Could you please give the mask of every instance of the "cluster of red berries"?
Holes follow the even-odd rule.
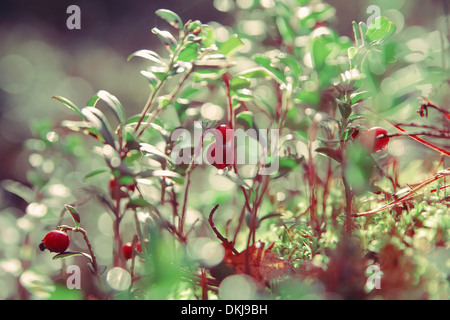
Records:
[[[220,134],[216,136],[216,141],[209,146],[207,153],[207,159],[210,164],[214,166],[218,169],[223,169],[233,164],[234,160],[234,152],[230,145],[233,135],[232,129],[226,125],[220,125],[214,129],[219,131]],[[216,157],[216,150],[221,151],[221,155],[219,154],[217,155],[218,159]]]
[[[122,251],[123,255],[127,261],[133,257],[133,247],[131,242],[127,242],[122,248]],[[142,242],[138,241],[135,246],[135,250],[140,253],[142,253],[142,248],[141,243]]]

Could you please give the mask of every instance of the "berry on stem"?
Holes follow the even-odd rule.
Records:
[[[207,159],[210,164],[214,166],[218,169],[223,169],[233,164],[234,158],[233,153],[231,149],[227,144],[223,144],[220,142],[215,142],[208,148],[207,155]],[[221,150],[222,155],[218,154],[216,158],[216,150]]]
[[[379,138],[382,136],[387,134],[387,130],[383,128],[379,127],[373,127],[359,134],[358,139],[361,145],[362,145],[373,152],[377,152],[377,151],[386,149],[389,141],[388,137]]]
[[[232,129],[228,126],[224,124],[223,124],[216,127],[216,130],[219,130],[221,134],[222,138],[222,142],[228,143],[233,137],[233,133]]]
[[[133,251],[132,244],[131,242],[128,242],[123,246],[122,251],[124,256],[126,260],[127,260],[131,259],[133,255]],[[142,242],[138,241],[135,246],[135,250],[141,253],[142,253],[142,248],[141,243]]]
[[[52,230],[44,237],[39,246],[40,250],[43,251],[47,249],[52,252],[58,252],[58,253],[66,251],[70,243],[70,240],[68,235],[65,231],[61,230]]]

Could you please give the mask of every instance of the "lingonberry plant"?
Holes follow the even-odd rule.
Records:
[[[449,95],[429,94],[424,98],[427,84],[448,86],[448,68],[423,60],[423,67],[408,57],[410,41],[386,16],[377,17],[369,24],[353,22],[353,37],[340,36],[332,27],[333,7],[321,1],[262,1],[236,12],[237,26],[226,27],[183,19],[176,13],[162,8],[155,14],[168,23],[167,29],[152,28],[152,32],[162,43],[163,51],[145,49],[134,52],[127,58],[131,63],[140,58],[148,65],[140,72],[149,83],[149,95],[139,114],[132,115],[112,93],[100,89],[81,109],[67,97],[52,97],[74,111],[73,118],[46,130],[43,156],[60,160],[59,177],[36,173],[31,175],[36,198],[29,199],[29,212],[36,212],[44,202],[52,206],[50,186],[72,189],[72,198],[61,206],[57,223],[47,215],[33,214],[49,233],[36,246],[57,253],[52,258],[88,266],[94,284],[83,291],[83,298],[149,299],[272,298],[282,299],[317,298],[363,299],[382,298],[446,298],[448,273],[441,257],[448,245],[449,203],[446,185],[450,170],[445,168],[448,146],[439,142],[449,138],[449,112],[439,105]],[[423,124],[400,122],[392,115],[400,109],[405,121],[415,121],[414,103],[419,107],[419,115],[427,121],[429,108],[436,122]],[[199,128],[203,133],[198,140],[173,139],[172,134],[178,128],[190,133]],[[417,142],[433,155],[428,159],[414,156]],[[177,164],[175,150],[182,150],[190,162]],[[243,154],[263,161],[238,163],[235,158]],[[10,181],[7,189],[23,196],[23,189]],[[235,139],[234,133],[239,129],[249,132],[245,140]],[[277,136],[263,137],[258,129],[276,130]],[[277,170],[266,174],[265,167],[277,162]],[[403,82],[417,72],[420,81]],[[376,266],[381,273],[367,274],[370,266]],[[370,286],[370,279],[380,280],[380,285]],[[440,103],[430,102],[434,96]],[[41,255],[34,259],[49,259]]]

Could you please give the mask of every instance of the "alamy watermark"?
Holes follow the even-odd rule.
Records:
[[[66,25],[69,30],[77,29],[81,29],[81,10],[79,6],[75,5],[71,5],[67,8],[66,13],[71,15],[66,19]]]
[[[381,289],[381,281],[382,275],[381,268],[377,265],[370,265],[366,270],[366,275],[368,275],[368,277],[366,283],[366,288],[370,291],[374,289]]]
[[[80,290],[81,288],[81,271],[79,266],[77,265],[69,265],[66,270],[66,273],[71,275],[69,276],[68,276],[66,281],[66,285],[68,289],[76,289]]]
[[[375,5],[371,5],[367,8],[366,13],[371,14],[367,20],[366,24],[367,26],[371,25],[372,22],[374,22],[374,27],[375,29],[379,29],[381,28],[380,21],[378,18],[381,16],[381,10],[379,6]]]

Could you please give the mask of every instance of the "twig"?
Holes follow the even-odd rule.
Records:
[[[73,232],[79,232],[82,234],[88,250],[91,257],[91,261],[92,265],[95,275],[98,275],[98,267],[95,254],[94,253],[90,242],[87,236],[87,234],[86,230],[80,227],[71,227],[66,225],[62,225],[58,227],[61,228],[65,230],[69,230]]]
[[[443,133],[450,133],[450,130],[446,128],[439,128],[435,126],[430,125],[426,125],[413,123],[396,123],[397,126],[402,126],[414,127],[418,128],[434,130]]]
[[[433,108],[437,110],[443,114],[449,121],[450,119],[450,112],[447,111],[439,107],[426,98],[422,96],[421,98],[425,101],[425,103],[421,105],[418,111],[417,111],[422,117],[428,115],[428,108]]]
[[[216,235],[218,239],[222,241],[225,245],[233,251],[233,253],[238,254],[240,253],[234,248],[233,244],[224,237],[222,235],[217,229],[213,221],[213,216],[216,210],[218,209],[219,205],[217,203],[211,211],[209,215],[208,221],[212,229]]]
[[[408,200],[419,190],[431,183],[439,179],[450,175],[450,167],[436,173],[434,176],[424,181],[409,191],[401,197],[396,196],[396,199],[387,204],[380,207],[376,209],[370,211],[359,213],[353,215],[354,217],[358,217],[371,215],[385,210],[390,208],[398,204]]]
[[[425,140],[417,136],[409,135],[408,135],[411,139],[415,140],[436,151],[441,152],[439,153],[443,154],[447,156],[450,156],[450,151],[448,151],[440,147],[436,146],[436,145]],[[406,130],[405,130],[399,126],[391,122],[384,118],[383,117],[384,121],[385,121],[394,127],[398,130],[402,132],[407,133]]]
[[[181,216],[179,226],[179,230],[180,234],[183,234],[184,223],[185,219],[187,204],[188,198],[188,194],[191,181],[191,174],[194,168],[194,164],[195,158],[193,158],[190,165],[187,170],[186,179],[186,183],[182,208]]]
[[[427,132],[423,132],[419,133],[405,133],[387,134],[381,135],[376,138],[378,139],[382,139],[387,137],[388,138],[406,136],[414,137],[421,136],[427,136],[435,138],[438,138],[449,139],[450,137],[447,133],[436,134]]]

